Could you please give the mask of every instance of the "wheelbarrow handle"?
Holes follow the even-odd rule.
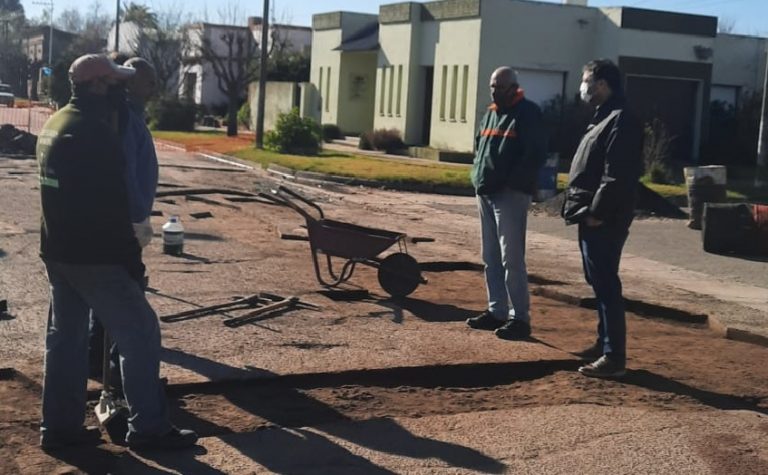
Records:
[[[324,219],[324,214],[320,206],[313,201],[293,191],[282,185],[278,186],[278,194],[282,192],[287,194],[294,198],[295,198],[312,207],[318,211],[320,219]]]

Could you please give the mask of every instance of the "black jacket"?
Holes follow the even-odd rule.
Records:
[[[82,96],[73,98],[70,103],[52,116],[45,124],[38,140],[37,155],[39,161],[42,214],[41,257],[48,260],[72,264],[99,264],[122,265],[133,275],[143,273],[140,248],[134,234],[130,218],[124,175],[124,163],[119,139],[108,122],[110,109],[104,97]]]
[[[615,95],[597,109],[579,145],[572,162],[569,175],[569,180],[562,212],[567,224],[581,223],[588,214],[603,221],[605,225],[619,227],[628,227],[633,219],[638,181],[643,172],[642,148],[643,144],[643,132],[641,124],[635,116],[625,108],[625,98]]]
[[[471,174],[472,182],[478,195],[491,195],[506,187],[529,194],[534,192],[538,172],[546,158],[547,147],[546,136],[543,128],[542,113],[536,104],[524,98],[521,90],[514,101],[508,107],[498,108],[493,104],[486,112],[482,120],[481,127],[476,138],[476,154]]]

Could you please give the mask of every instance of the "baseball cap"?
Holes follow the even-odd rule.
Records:
[[[69,74],[72,83],[76,84],[89,82],[98,78],[112,78],[118,80],[126,80],[135,74],[135,69],[129,67],[119,66],[106,56],[98,54],[88,54],[80,57],[75,60],[70,67]]]

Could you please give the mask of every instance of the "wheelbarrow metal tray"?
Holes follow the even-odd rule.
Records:
[[[311,246],[325,254],[331,256],[352,259],[372,259],[406,236],[402,233],[366,227],[328,219],[307,220],[308,234]]]

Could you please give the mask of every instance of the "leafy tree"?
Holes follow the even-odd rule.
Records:
[[[227,136],[237,136],[237,115],[241,96],[251,82],[255,81],[259,77],[258,46],[250,29],[246,27],[230,26],[220,30],[216,33],[211,33],[214,29],[206,29],[204,24],[198,24],[187,31],[196,38],[190,40],[190,44],[197,45],[191,48],[193,59],[210,64],[217,80],[218,89],[227,96]]]
[[[60,13],[56,23],[60,29],[73,33],[78,33],[82,32],[85,26],[85,21],[79,10],[75,8],[71,8],[65,10]]]
[[[159,29],[159,23],[157,14],[151,10],[148,6],[130,2],[124,9],[122,19],[123,22],[132,22],[143,28]]]
[[[182,62],[182,56],[184,51],[188,50],[187,43],[188,37],[182,31],[183,18],[180,12],[170,10],[159,14],[147,10],[147,14],[153,19],[155,27],[147,26],[139,27],[137,35],[129,40],[129,47],[136,55],[145,59],[155,67],[159,91],[163,94],[176,94],[178,90],[179,72]]]

